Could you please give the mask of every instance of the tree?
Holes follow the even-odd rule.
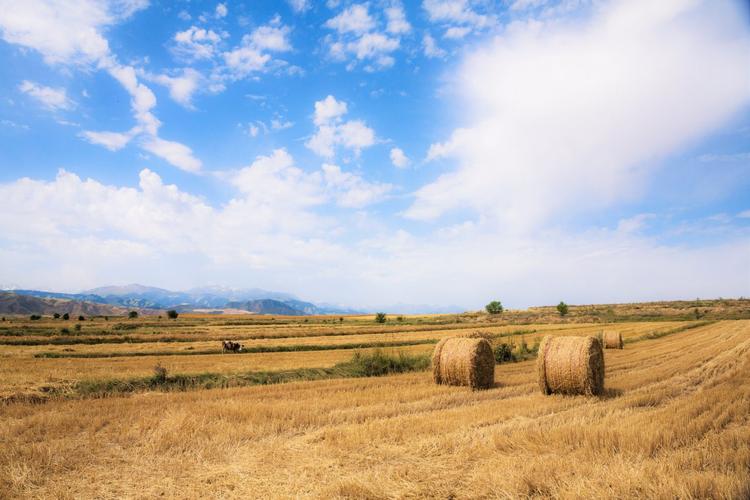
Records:
[[[167,313],[167,317],[171,319],[176,319],[178,316],[179,315],[177,311],[175,310],[168,310]]]
[[[567,304],[562,301],[557,305],[557,309],[561,317],[567,315],[569,310],[569,308]]]
[[[56,313],[53,314],[53,318],[55,319],[59,319],[60,318],[60,314],[56,312]]]
[[[377,323],[385,323],[387,318],[386,313],[381,312],[377,312],[379,313],[376,313],[375,320]]]
[[[136,311],[130,311],[128,314],[128,318],[133,319],[137,318],[138,316],[138,312]]]
[[[500,314],[502,313],[504,309],[500,301],[493,300],[485,306],[486,311],[490,314]]]
[[[79,315],[78,317],[78,321],[85,321],[85,317],[83,315]]]
[[[30,320],[40,320],[41,318],[41,316],[36,314],[32,314],[31,316],[30,314]]]
[[[62,315],[62,319],[65,320],[69,320],[70,318],[70,317],[69,313],[65,313]]]

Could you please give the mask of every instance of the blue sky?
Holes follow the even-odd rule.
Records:
[[[107,284],[136,282],[177,289],[208,284],[289,291],[309,300],[373,307],[398,303],[452,305],[474,309],[496,297],[512,308],[563,301],[578,303],[750,295],[750,18],[746,2],[697,0],[629,1],[486,0],[223,2],[80,1],[75,11],[59,1],[0,2],[0,285],[71,291]]]

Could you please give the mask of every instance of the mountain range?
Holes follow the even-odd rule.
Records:
[[[287,293],[269,291],[255,288],[241,289],[213,286],[195,288],[185,291],[175,291],[136,284],[121,286],[104,286],[77,293],[63,293],[24,289],[16,289],[0,294],[0,313],[11,314],[23,314],[57,312],[56,308],[65,307],[85,308],[80,303],[89,304],[88,309],[97,310],[93,305],[110,306],[117,309],[98,308],[102,314],[117,314],[117,310],[125,311],[129,309],[150,310],[174,309],[183,312],[196,310],[220,312],[224,309],[241,310],[257,314],[298,315],[339,314],[356,314],[362,312],[351,309],[302,301]],[[35,303],[21,297],[34,297],[48,301]],[[53,299],[62,302],[48,302]]]

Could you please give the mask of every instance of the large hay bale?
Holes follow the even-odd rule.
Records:
[[[433,378],[437,384],[467,386],[473,389],[484,389],[491,388],[494,384],[494,370],[495,362],[491,344],[484,338],[469,338],[457,337],[443,339],[437,345],[432,356],[433,370]]]
[[[622,336],[620,332],[610,331],[603,334],[603,343],[605,349],[623,349],[623,341]]]
[[[552,336],[547,335],[543,340],[539,348],[537,360],[538,380],[540,389],[544,393],[599,395],[603,392],[605,367],[602,346],[598,338],[594,337]]]

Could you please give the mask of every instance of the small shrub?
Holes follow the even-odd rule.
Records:
[[[56,312],[53,314],[53,318],[55,319],[59,319],[60,318],[60,314]]]
[[[557,306],[557,310],[559,313],[561,317],[562,317],[568,314],[569,310],[569,306],[565,303],[562,300]]]
[[[168,372],[166,368],[159,364],[155,365],[153,369],[153,381],[160,384],[165,383],[167,379]]]
[[[76,332],[80,332],[82,327],[81,328],[81,324],[76,324],[74,328]]]
[[[175,310],[168,310],[167,313],[167,317],[170,319],[176,319],[178,316],[179,315],[177,311]]]
[[[67,321],[68,319],[69,321],[70,317],[69,313],[65,313],[62,315],[62,319]]]
[[[396,321],[403,322],[404,320],[404,316],[400,315],[396,318],[398,320]]]
[[[496,363],[501,363],[505,362],[514,361],[512,345],[505,343],[499,343],[494,348],[494,355]]]
[[[32,314],[31,316],[30,314],[30,320],[40,320],[41,318],[41,316],[36,314]]]
[[[375,321],[378,323],[385,323],[387,319],[386,313],[382,312],[378,312],[377,314],[376,312]]]
[[[66,327],[60,329],[60,334],[64,335],[68,335],[70,334],[70,330]]]
[[[136,311],[129,311],[128,316],[128,318],[133,319],[138,318],[138,312]]]
[[[339,322],[342,323],[343,323],[344,319],[343,317],[339,317]]]
[[[502,305],[500,301],[492,301],[485,306],[486,311],[490,314],[501,314],[504,310]]]
[[[79,315],[78,317],[78,321],[85,321],[85,317],[83,315]]]
[[[430,365],[430,357],[426,355],[419,356],[411,355],[401,352],[396,355],[391,355],[386,353],[381,350],[375,350],[374,352],[368,353],[355,352],[351,360],[336,366],[350,372],[354,376],[362,376],[366,377],[387,375],[393,373],[400,373],[423,370],[427,369]]]

